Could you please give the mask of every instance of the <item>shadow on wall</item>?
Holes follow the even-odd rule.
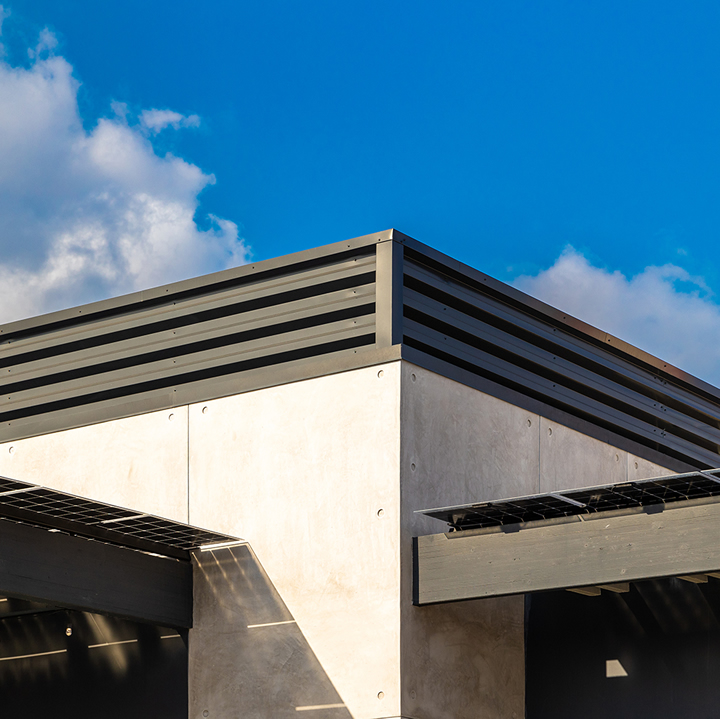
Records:
[[[0,717],[70,719],[127,719],[176,719],[187,714],[187,650],[182,636],[175,630],[106,616],[51,607],[12,598],[3,598],[0,602]]]
[[[323,719],[349,719],[351,715],[268,576],[248,544],[194,553],[194,628],[190,630],[189,678],[189,716],[226,719],[267,717],[272,719],[313,717],[321,710]]]
[[[697,576],[695,582],[674,578],[635,582],[623,593],[604,591],[598,596],[582,596],[571,592],[555,591],[528,595],[527,676],[527,718],[532,719],[591,719],[652,717],[656,719],[707,719],[718,716],[720,695],[720,579]]]

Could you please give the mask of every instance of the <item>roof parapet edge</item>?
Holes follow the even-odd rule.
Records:
[[[176,295],[194,291],[212,291],[213,285],[218,285],[254,275],[326,258],[346,252],[373,246],[381,242],[396,241],[397,230],[390,229],[257,262],[250,262],[240,266],[115,297],[27,318],[0,325],[0,343],[7,337],[33,330],[43,332],[43,327],[74,320],[80,316],[84,319],[106,312],[120,313],[125,309],[130,312],[143,303],[171,300]]]
[[[172,297],[185,293],[204,290],[211,291],[213,286],[262,273],[370,247],[383,242],[397,242],[448,269],[461,281],[464,277],[502,301],[620,356],[679,383],[720,402],[720,389],[709,383],[631,344],[523,292],[435,249],[391,227],[386,230],[278,257],[250,263],[241,266],[116,297],[16,321],[0,326],[0,344],[7,338],[27,332],[51,330],[53,325],[108,312],[117,313],[132,311],[142,304],[170,301]]]
[[[720,388],[713,385],[621,339],[519,290],[410,237],[405,236],[404,245],[409,249],[424,255],[434,262],[445,266],[459,275],[465,275],[482,287],[491,295],[525,312],[606,349],[615,354],[626,357],[635,364],[643,365],[662,375],[666,375],[673,381],[683,383],[694,390],[706,394],[714,400],[720,401]]]

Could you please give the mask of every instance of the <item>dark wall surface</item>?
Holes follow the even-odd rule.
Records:
[[[183,640],[174,630],[120,620],[100,615],[62,610],[49,610],[0,618],[0,716],[33,719],[181,719],[187,718],[187,649]],[[23,603],[9,599],[0,606],[6,608],[13,601],[15,611],[22,611]]]
[[[624,719],[651,718],[715,719],[720,713],[720,581],[711,577],[706,584],[694,584],[677,578],[633,583],[629,592],[620,594],[603,591],[601,596],[589,597],[565,591],[539,593],[526,596],[526,715],[528,719]],[[619,660],[628,675],[623,677],[606,677],[606,660]]]

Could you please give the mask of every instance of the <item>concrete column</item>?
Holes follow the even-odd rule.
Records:
[[[401,463],[402,549],[401,630],[402,638],[402,716],[420,719],[519,719],[524,716],[524,601],[522,596],[421,607],[412,606],[412,536],[442,531],[442,523],[414,513],[414,510],[537,492],[539,477],[539,420],[538,416],[405,362],[402,377],[402,459]]]

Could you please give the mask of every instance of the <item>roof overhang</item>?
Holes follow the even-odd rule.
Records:
[[[185,628],[192,626],[193,571],[190,561],[190,551],[240,542],[236,538],[134,510],[116,506],[29,483],[0,477],[0,596],[17,598],[54,606],[108,614],[170,627]]]
[[[417,537],[416,542],[416,563],[415,604],[427,604],[558,589],[607,586],[660,577],[708,575],[720,571],[720,469],[576,490],[422,511],[452,524],[448,533]]]
[[[46,529],[92,539],[137,550],[182,560],[189,560],[189,552],[203,546],[240,541],[235,537],[198,528],[176,521],[74,495],[31,483],[0,477],[0,518]]]

